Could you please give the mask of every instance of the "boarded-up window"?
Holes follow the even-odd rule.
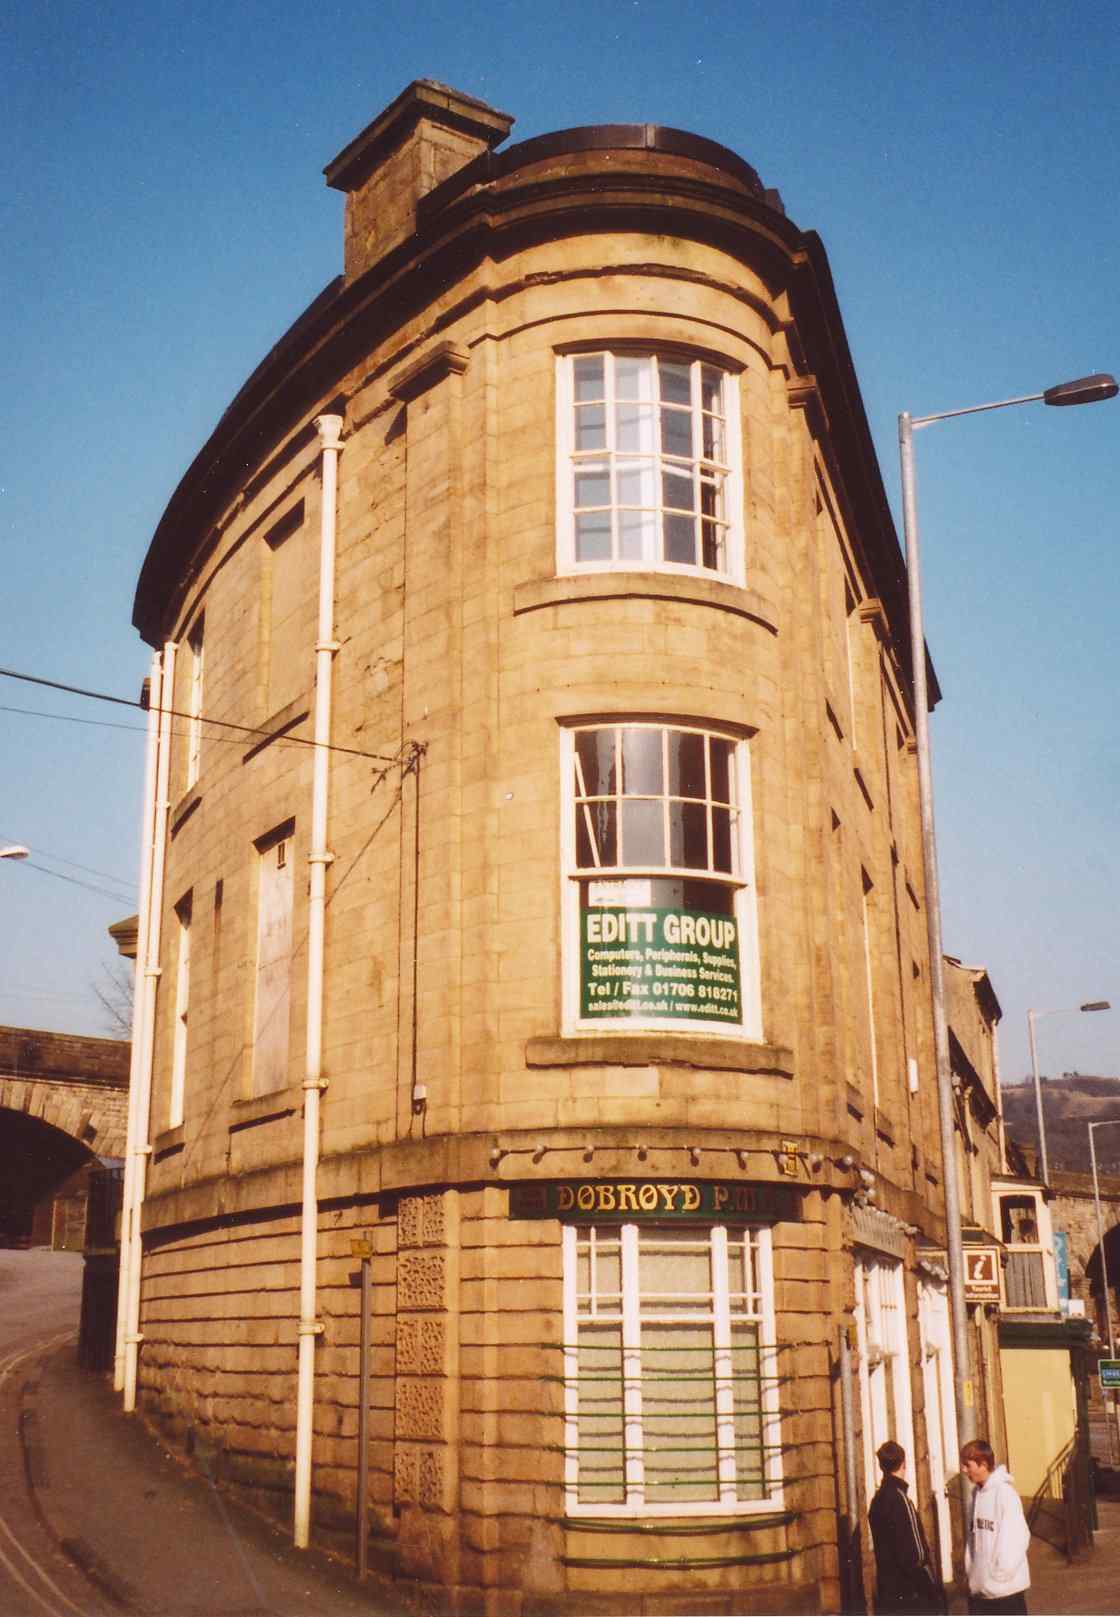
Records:
[[[190,953],[192,906],[192,896],[189,892],[176,906],[177,930],[177,953],[171,1084],[167,1124],[170,1129],[180,1126],[184,1120],[190,988]]]
[[[288,1080],[289,1037],[291,997],[293,870],[293,824],[289,824],[258,842],[258,922],[252,1064],[252,1093],[259,1096],[285,1087]]]
[[[308,689],[313,661],[314,599],[308,533],[303,521],[304,511],[302,501],[266,536],[268,577],[267,713],[277,713]]]

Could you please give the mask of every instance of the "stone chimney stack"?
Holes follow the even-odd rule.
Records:
[[[346,192],[345,233],[345,277],[353,281],[415,230],[417,201],[470,161],[506,138],[515,120],[484,103],[431,80],[416,80],[324,169],[327,186]]]

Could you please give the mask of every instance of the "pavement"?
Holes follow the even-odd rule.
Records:
[[[132,1617],[359,1617],[402,1617],[408,1606],[370,1580],[363,1586],[349,1567],[316,1550],[296,1551],[284,1526],[267,1522],[164,1449],[137,1417],[124,1415],[107,1379],[79,1368],[73,1343],[43,1358],[24,1384],[21,1424],[27,1476],[40,1520],[63,1552],[88,1580],[89,1599],[82,1616],[114,1612]]]
[[[1029,1558],[1032,1582],[1028,1597],[1028,1608],[1034,1617],[1055,1617],[1059,1614],[1120,1614],[1120,1498],[1098,1495],[1098,1527],[1094,1534],[1094,1546],[1070,1564],[1064,1555],[1037,1537],[1033,1539]]]
[[[136,1417],[126,1417],[105,1378],[79,1369],[72,1343],[44,1358],[24,1385],[22,1427],[27,1474],[39,1516],[59,1547],[90,1581],[89,1617],[113,1612],[131,1617],[358,1617],[404,1617],[410,1607],[371,1580],[363,1586],[347,1566],[315,1550],[295,1551],[285,1526],[269,1524],[165,1450]],[[1027,1602],[1033,1617],[1062,1614],[1120,1614],[1120,1498],[1099,1497],[1099,1525],[1093,1550],[1073,1562],[1036,1537],[1031,1550],[1032,1585]]]

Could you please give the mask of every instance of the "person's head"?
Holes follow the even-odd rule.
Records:
[[[893,1440],[888,1440],[881,1445],[877,1451],[877,1457],[881,1468],[884,1474],[892,1475],[900,1471],[904,1467],[906,1455],[902,1446]]]
[[[995,1468],[995,1455],[990,1445],[984,1440],[976,1439],[965,1444],[961,1451],[961,1468],[968,1480],[978,1486],[983,1486]]]

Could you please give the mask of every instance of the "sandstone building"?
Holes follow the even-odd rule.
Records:
[[[325,170],[345,199],[345,268],[249,377],[173,495],[139,577],[134,622],[154,649],[148,811],[119,1376],[126,1394],[176,1435],[218,1449],[227,1475],[295,1510],[296,1535],[351,1531],[363,1488],[371,1565],[464,1611],[706,1610],[837,1610],[848,1565],[843,1522],[865,1511],[877,1443],[894,1434],[915,1457],[917,1503],[952,1564],[932,1490],[954,1446],[942,1211],[904,572],[824,251],[741,158],[703,138],[654,126],[583,127],[500,149],[513,120],[468,96],[423,80],[411,86]],[[367,1252],[372,1278],[369,1441],[359,1454],[359,1269]],[[841,1332],[852,1344],[855,1454],[842,1453]],[[999,1122],[978,1102],[969,1115],[995,1151]]]

